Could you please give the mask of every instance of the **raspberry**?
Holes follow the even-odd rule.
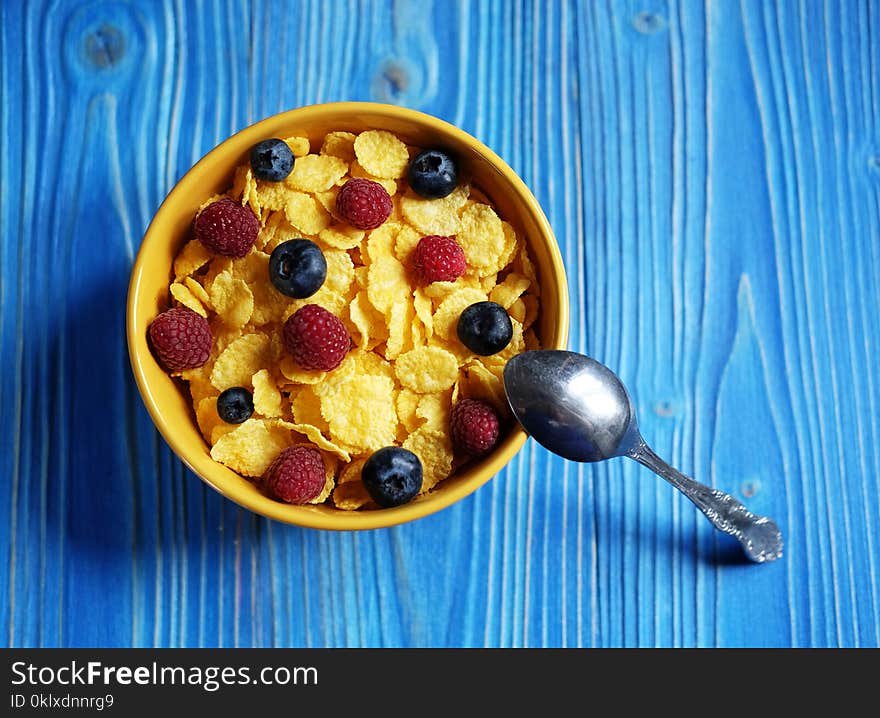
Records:
[[[484,401],[475,399],[461,399],[456,403],[451,412],[450,425],[451,436],[453,445],[472,456],[480,456],[490,451],[497,443],[499,436],[500,422],[498,414],[490,404]]]
[[[263,476],[263,483],[268,493],[278,500],[294,504],[302,504],[314,499],[320,495],[325,485],[325,468],[322,456],[316,447],[299,445],[286,448],[275,458]]]
[[[260,222],[251,210],[230,199],[223,199],[209,205],[197,217],[194,224],[195,237],[207,248],[217,254],[238,258],[246,256],[256,241],[260,228]]]
[[[309,303],[296,311],[285,323],[282,336],[285,347],[300,367],[313,370],[329,371],[337,367],[342,361],[350,347],[350,336],[340,319],[319,305]]]
[[[415,251],[414,266],[417,273],[423,283],[428,284],[439,281],[453,282],[466,271],[467,267],[465,255],[463,250],[454,238],[442,236],[427,236],[420,240]]]
[[[212,343],[212,333],[207,320],[189,308],[177,307],[168,310],[156,317],[151,323],[148,330],[154,353],[167,370],[174,371],[199,367],[205,364],[210,354]]]
[[[338,192],[336,202],[337,211],[343,218],[356,228],[364,230],[371,230],[381,225],[390,216],[392,209],[392,202],[390,196],[383,186],[376,182],[365,179],[358,178],[348,180]]]

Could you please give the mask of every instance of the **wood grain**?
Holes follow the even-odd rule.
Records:
[[[2,132],[0,215],[0,399],[5,429],[0,435],[0,553],[7,566],[0,596],[2,644],[13,646],[880,646],[880,391],[875,355],[880,348],[880,4],[872,0],[708,0],[573,0],[205,2],[53,2],[0,4],[0,125]],[[298,529],[256,518],[210,490],[180,464],[152,427],[130,375],[124,339],[123,312],[128,274],[143,231],[170,187],[198,158],[233,132],[276,111],[312,103],[344,99],[398,102],[450,120],[500,152],[536,193],[554,228],[568,268],[572,311],[571,346],[613,366],[634,392],[643,432],[658,452],[686,471],[777,518],[787,538],[786,556],[775,565],[752,567],[673,490],[633,463],[568,464],[530,443],[492,483],[440,514],[390,530],[337,534]]]

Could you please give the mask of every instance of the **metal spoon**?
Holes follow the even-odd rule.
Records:
[[[748,557],[755,562],[771,561],[781,557],[783,545],[781,532],[771,519],[757,516],[730,495],[702,484],[682,474],[658,457],[640,435],[632,402],[626,389],[618,377],[604,365],[587,356],[567,351],[545,350],[524,352],[509,360],[504,370],[504,385],[513,413],[528,433],[545,448],[567,459],[582,462],[595,462],[624,455],[646,466],[670,483],[694,503],[716,528],[737,538]]]

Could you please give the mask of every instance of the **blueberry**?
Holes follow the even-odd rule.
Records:
[[[470,305],[460,315],[457,326],[457,334],[462,343],[469,349],[479,355],[487,356],[502,351],[509,343],[512,337],[512,324],[510,318],[504,308],[498,304],[490,301],[483,301]]]
[[[306,298],[317,292],[326,279],[327,269],[326,261],[320,248],[312,241],[305,239],[292,239],[279,244],[272,252],[269,263],[269,277],[275,288],[284,295],[294,298]]]
[[[293,169],[294,163],[294,157],[290,147],[281,139],[268,139],[258,143],[251,148],[250,155],[251,168],[255,177],[262,180],[276,182],[285,179]]]
[[[242,387],[233,387],[227,389],[220,394],[217,399],[217,413],[224,422],[232,424],[240,424],[250,418],[254,410],[252,394],[246,389]]]
[[[446,197],[458,186],[456,162],[447,154],[437,149],[430,149],[421,152],[410,163],[408,175],[409,184],[416,193],[425,198],[434,199]]]
[[[415,454],[405,449],[393,446],[380,449],[371,455],[362,468],[362,480],[366,489],[375,502],[385,508],[401,505],[413,499],[421,490],[423,474],[422,464]]]

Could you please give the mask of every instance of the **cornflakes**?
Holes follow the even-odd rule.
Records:
[[[356,137],[354,134],[342,131],[335,131],[327,134],[324,139],[320,152],[323,155],[331,155],[340,158],[350,164],[355,158],[354,144]]]
[[[434,346],[423,346],[414,349],[398,357],[395,366],[395,374],[402,385],[419,393],[438,392],[452,387],[458,377],[458,363],[454,355],[444,349]]]
[[[269,418],[282,416],[282,396],[275,382],[267,369],[262,369],[252,376],[254,410],[263,416]]]
[[[285,428],[275,425],[269,420],[250,418],[219,438],[213,446],[210,453],[213,459],[224,464],[236,472],[246,476],[255,477],[262,476],[275,457],[291,443],[291,432]]]
[[[447,236],[456,235],[460,226],[458,211],[464,204],[467,199],[469,189],[467,185],[461,184],[446,197],[439,199],[424,199],[412,192],[400,198],[400,206],[403,217],[417,230],[423,233],[423,236],[434,235]]]
[[[196,422],[215,460],[256,482],[283,448],[304,443],[320,450],[326,471],[324,489],[310,503],[326,502],[341,510],[365,510],[378,508],[360,478],[367,458],[377,449],[396,444],[418,455],[423,469],[422,494],[430,492],[467,458],[455,455],[449,433],[450,413],[459,398],[480,398],[491,402],[503,416],[509,412],[503,387],[505,361],[518,352],[541,346],[533,327],[539,312],[537,275],[525,244],[510,224],[499,217],[488,198],[464,180],[444,199],[424,199],[408,189],[405,177],[410,160],[418,151],[387,131],[369,130],[356,134],[344,131],[328,132],[316,153],[305,136],[285,139],[297,159],[289,176],[278,183],[256,179],[247,163],[236,169],[228,194],[211,197],[202,207],[227,196],[251,208],[261,223],[254,249],[241,259],[214,255],[195,239],[184,244],[173,263],[172,300],[209,319],[214,345],[204,366],[173,373],[189,384]],[[303,369],[283,348],[282,333],[286,319],[306,304],[318,304],[340,318],[351,337],[351,348],[340,365],[329,372]],[[320,246],[327,266],[325,281],[312,296],[297,300],[281,294],[269,280],[270,253],[281,243],[304,236]],[[493,356],[478,357],[457,339],[457,322],[463,308],[488,299],[502,306],[510,316],[514,334],[508,346]],[[368,232],[351,226],[335,211],[338,188],[355,176],[381,183],[392,198],[392,214],[384,224]],[[453,236],[465,253],[468,271],[453,282],[417,283],[411,260],[419,241],[427,235]],[[224,423],[217,411],[218,394],[231,386],[252,390],[254,414],[240,425]]]
[[[301,192],[290,192],[284,208],[285,216],[292,226],[309,235],[317,235],[330,225],[330,214],[309,194]]]
[[[384,376],[365,375],[349,377],[341,381],[334,391],[321,396],[321,412],[328,423],[331,437],[359,449],[372,451],[394,443],[397,418],[391,398],[394,385],[392,380]]]
[[[192,292],[187,285],[175,282],[170,285],[170,292],[173,298],[186,307],[194,311],[203,317],[207,317],[207,312],[203,304]]]
[[[328,155],[307,155],[296,160],[292,171],[285,180],[285,184],[295,189],[308,192],[317,192],[326,191],[333,187],[338,180],[345,175],[348,169],[348,164],[337,156]]]
[[[409,156],[406,145],[390,132],[378,130],[369,130],[359,134],[354,142],[354,150],[358,161],[363,168],[374,177],[379,178],[395,179],[403,176],[409,161]]]
[[[453,453],[448,431],[441,431],[425,427],[423,427],[410,434],[403,443],[403,448],[413,452],[421,461],[423,469],[423,478],[421,493],[427,492],[433,488],[442,480],[448,477],[452,467]]]
[[[211,376],[211,382],[220,392],[231,387],[249,385],[252,376],[262,368],[268,365],[271,340],[269,336],[259,333],[243,335],[228,345],[218,357],[214,364]]]

